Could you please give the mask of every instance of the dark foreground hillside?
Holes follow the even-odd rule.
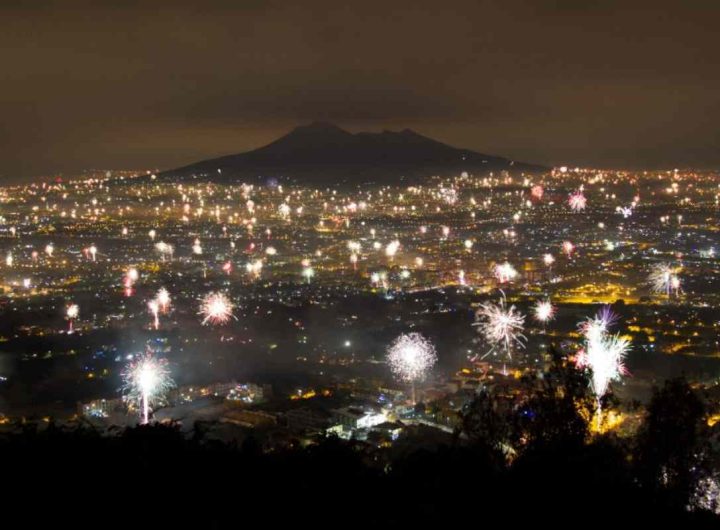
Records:
[[[634,440],[620,440],[612,436],[591,437],[569,380],[544,385],[527,403],[506,413],[491,395],[481,394],[464,413],[463,429],[445,443],[431,443],[429,437],[400,440],[390,449],[376,449],[360,443],[327,438],[313,445],[264,453],[251,437],[240,447],[206,441],[200,428],[189,439],[171,424],[130,428],[115,436],[102,436],[87,428],[64,430],[51,424],[41,429],[28,424],[0,438],[3,491],[3,521],[19,521],[23,527],[78,528],[183,528],[302,527],[480,528],[524,524],[545,528],[592,527],[602,524],[717,528],[720,520],[697,495],[697,481],[712,475],[700,401],[683,380],[673,381],[655,393],[644,427]],[[511,445],[518,450],[511,458],[502,450]]]

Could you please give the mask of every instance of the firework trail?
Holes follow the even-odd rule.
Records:
[[[69,322],[69,327],[68,331],[71,332],[73,331],[73,325],[74,321],[78,318],[79,314],[79,306],[76,304],[70,304],[66,309],[66,316]]]

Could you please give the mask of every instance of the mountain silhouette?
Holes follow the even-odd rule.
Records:
[[[452,147],[407,129],[398,132],[386,131],[379,133],[362,132],[353,134],[331,123],[314,122],[296,128],[284,136],[261,148],[251,151],[202,161],[183,167],[163,172],[160,177],[188,177],[197,179],[229,182],[272,179],[314,184],[358,184],[367,183],[394,184],[413,181],[435,175],[447,176],[459,174],[464,171],[475,174],[506,170],[514,173],[543,171],[548,169],[538,165],[514,162],[505,158]]]

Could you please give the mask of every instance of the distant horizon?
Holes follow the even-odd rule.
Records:
[[[186,165],[205,160],[249,152],[266,146],[296,129],[316,125],[325,125],[332,126],[354,135],[365,133],[378,134],[385,132],[399,133],[409,131],[456,148],[477,151],[488,155],[504,157],[517,162],[546,165],[552,168],[566,167],[570,168],[591,169],[605,171],[691,171],[710,172],[720,170],[720,164],[705,167],[691,166],[622,167],[602,166],[598,167],[564,163],[544,163],[533,160],[519,160],[505,153],[486,152],[488,150],[470,148],[463,145],[454,145],[433,137],[423,131],[410,127],[380,127],[351,128],[334,121],[318,119],[298,123],[288,128],[278,136],[248,149],[240,151],[217,153],[209,153],[202,158],[192,158],[175,165],[148,167],[85,167],[26,175],[5,175],[0,167],[0,186],[9,186],[31,184],[35,181],[60,177],[71,179],[81,178],[84,173],[103,172],[129,172],[137,174],[168,171]]]

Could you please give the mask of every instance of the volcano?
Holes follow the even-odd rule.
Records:
[[[270,144],[255,150],[202,161],[161,173],[160,178],[188,178],[211,181],[232,182],[272,181],[319,185],[358,184],[395,184],[417,182],[432,175],[451,176],[466,172],[477,175],[491,172],[508,171],[514,174],[543,172],[549,168],[538,165],[512,161],[506,158],[453,147],[407,129],[397,132],[392,131],[351,133],[331,123],[316,122],[296,128]]]

